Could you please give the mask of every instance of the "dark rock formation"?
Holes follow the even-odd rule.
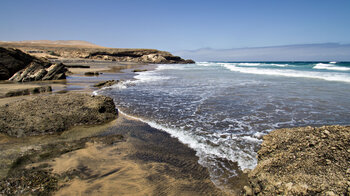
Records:
[[[191,59],[186,59],[185,62],[185,64],[195,64],[195,61]]]
[[[144,72],[148,70],[146,69],[137,69],[133,70],[133,72]]]
[[[39,96],[29,100],[23,100],[11,103],[0,107],[0,132],[13,136],[21,137],[22,136],[36,135],[49,134],[63,131],[75,125],[84,124],[98,124],[109,121],[117,117],[117,112],[114,103],[112,99],[104,96],[93,96],[85,94],[71,93],[66,94]]]
[[[35,81],[44,80],[54,80],[65,79],[66,77],[66,72],[68,71],[62,63],[55,64],[38,62],[39,61],[33,61],[33,62],[29,64],[26,68],[19,71],[10,78],[9,80],[19,82]]]
[[[67,69],[68,68],[90,68],[90,66],[84,65],[65,65]]]
[[[98,83],[94,85],[94,87],[98,87],[99,88],[111,86],[119,82],[119,80],[115,81],[116,80],[110,80],[106,81],[103,81]]]
[[[23,89],[19,89],[10,91],[5,94],[4,97],[8,97],[19,96],[35,94],[47,92],[51,92],[52,91],[52,87],[50,86],[40,86],[42,87],[38,87]]]
[[[7,79],[18,82],[34,81],[45,80],[50,80],[65,79],[67,70],[63,64],[52,64],[46,60],[40,59],[34,57],[24,53],[19,50],[13,49],[6,49],[0,47],[0,80],[7,80]]]
[[[319,128],[306,127],[298,128],[282,129],[276,130],[265,136],[261,148],[258,152],[258,164],[256,168],[249,173],[249,179],[250,187],[245,187],[246,195],[350,195],[350,126],[324,126]]]
[[[14,74],[18,71],[25,68],[28,64],[32,62],[35,58],[17,49],[10,49],[12,48],[7,49],[0,47],[0,80],[6,80],[8,79]]]
[[[89,76],[97,76],[101,73],[97,72],[85,72],[84,75]]]

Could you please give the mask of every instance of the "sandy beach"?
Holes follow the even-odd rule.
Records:
[[[333,73],[319,73],[318,68],[326,66],[347,71],[347,63],[313,63],[293,62],[273,63],[269,62],[255,63],[202,62],[183,65],[173,63],[191,63],[164,51],[165,57],[158,54],[142,54],[151,50],[133,50],[116,53],[91,53],[89,58],[64,58],[36,59],[18,50],[1,48],[4,57],[1,62],[7,64],[1,69],[0,99],[0,194],[9,195],[200,195],[273,195],[282,193],[286,195],[322,194],[329,195],[349,193],[348,147],[349,126],[317,126],[331,124],[348,125],[348,113],[347,84],[334,83]],[[277,78],[264,74],[254,77],[236,72],[256,73],[256,69],[266,70],[268,66],[273,73],[283,74]],[[286,70],[297,74],[292,77],[304,77],[297,80],[285,77]],[[339,77],[334,81],[347,83],[347,77]],[[269,131],[287,126],[299,127]],[[313,82],[306,78],[314,78],[315,74],[320,74]],[[338,115],[338,121],[329,120]],[[294,90],[281,95],[287,89]],[[148,61],[160,63],[151,65]],[[165,58],[166,64],[160,64]],[[286,140],[280,144],[274,142]],[[318,91],[324,88],[328,91]],[[305,96],[305,90],[310,92]],[[336,73],[341,76],[345,73]]]

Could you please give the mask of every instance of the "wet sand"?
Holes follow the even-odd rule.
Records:
[[[77,178],[72,181],[67,185],[59,190],[55,195],[93,195],[97,194],[102,195],[206,195],[222,195],[223,193],[213,185],[205,168],[199,165],[194,151],[183,145],[167,134],[158,130],[154,129],[143,123],[132,120],[122,116],[117,121],[117,126],[110,127],[98,135],[104,136],[120,134],[126,137],[125,142],[119,142],[113,145],[106,145],[95,143],[89,143],[86,148],[62,155],[49,163],[52,167],[54,173],[61,174],[69,171],[74,170],[84,173],[83,177]]]
[[[198,159],[195,155],[195,152],[166,133],[153,128],[144,123],[119,115],[118,119],[103,125],[95,126],[78,126],[59,134],[20,138],[15,138],[0,134],[0,167],[0,179],[4,180],[2,185],[6,182],[21,182],[20,189],[14,185],[15,191],[29,191],[34,189],[25,189],[27,183],[35,181],[40,182],[40,175],[34,180],[28,173],[42,172],[46,173],[41,179],[45,184],[35,190],[45,194],[66,195],[192,195],[227,195],[211,182],[207,169],[198,164]],[[73,74],[69,76],[65,82],[53,86],[53,93],[63,93],[67,91],[90,93],[97,88],[92,86],[97,82],[110,79],[120,80],[133,78],[133,69],[151,69],[155,66],[115,64],[107,64],[103,66],[89,67],[104,74],[88,77],[83,75],[85,68],[76,68],[70,69]],[[14,99],[22,99],[33,95],[17,97]],[[5,104],[7,100],[0,99],[0,103]],[[73,61],[72,64],[82,63]],[[89,63],[94,66],[94,61]],[[0,185],[0,194],[2,189]]]

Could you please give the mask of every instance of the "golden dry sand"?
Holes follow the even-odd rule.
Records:
[[[75,179],[66,186],[58,191],[55,195],[82,195],[86,194],[93,195],[144,195],[148,193],[152,193],[154,188],[151,184],[147,182],[146,177],[149,172],[141,167],[143,166],[125,158],[133,147],[127,142],[122,142],[110,147],[106,147],[96,144],[89,144],[87,148],[75,151],[64,155],[56,159],[53,164],[53,172],[60,174],[69,170],[84,168],[88,174],[87,179]]]

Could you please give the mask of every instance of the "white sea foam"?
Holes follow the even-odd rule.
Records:
[[[96,90],[91,93],[96,96],[97,95],[99,94],[99,90]]]
[[[247,67],[264,67],[269,66],[284,67],[290,66],[289,64],[285,64],[269,63],[230,63],[233,65]]]
[[[258,143],[262,141],[261,140],[255,137],[249,136],[243,136],[242,138],[249,141]]]
[[[343,71],[350,71],[350,68],[346,67],[335,66],[334,64],[337,62],[329,62],[333,64],[329,64],[319,63],[314,66],[313,69],[324,69],[328,70]]]
[[[93,91],[92,95],[96,95],[101,91],[102,91],[106,89],[125,89],[129,86],[136,85],[134,84],[140,83],[153,82],[163,80],[171,79],[171,77],[162,76],[158,75],[155,71],[149,71],[145,72],[140,72],[133,78],[137,80],[128,80],[119,82],[111,86],[101,88],[101,89]]]
[[[254,137],[258,139],[262,139],[262,137],[267,133],[257,132],[253,134]]]
[[[330,101],[326,99],[330,96],[322,96],[324,91],[317,90],[314,86],[327,89],[328,85],[333,86],[347,86],[348,84],[336,84],[332,82],[299,79],[287,80],[281,80],[285,77],[297,77],[314,78],[326,80],[343,81],[346,77],[349,82],[350,74],[343,72],[312,70],[312,64],[262,63],[258,65],[233,63],[202,62],[196,65],[160,65],[155,71],[137,73],[136,80],[126,81],[111,87],[116,89],[103,92],[113,96],[121,109],[126,107],[131,114],[142,118],[129,117],[142,121],[155,128],[164,131],[196,151],[200,164],[207,167],[214,183],[220,186],[230,182],[229,178],[236,175],[236,166],[231,162],[236,162],[241,169],[254,168],[257,161],[255,156],[259,145],[262,141],[262,136],[277,128],[315,124],[324,124],[328,119],[337,118],[343,118],[348,115],[347,110],[342,113],[338,104],[348,105],[345,96],[341,96],[342,100]],[[305,97],[303,86],[298,84],[312,84],[311,93],[315,98]],[[281,76],[276,81],[270,80],[265,80],[265,77],[253,77],[247,74],[256,74]],[[279,93],[280,89],[288,91],[282,97]],[[324,107],[324,103],[331,104],[336,103],[334,107]],[[180,81],[170,79],[179,77]],[[167,80],[164,84],[161,80]],[[248,73],[241,74],[235,72]],[[121,114],[127,115],[120,111]]]
[[[267,64],[267,65],[281,67],[287,67],[292,65],[286,64]]]
[[[266,75],[282,76],[289,77],[300,77],[309,78],[320,79],[330,81],[349,82],[350,84],[350,79],[349,74],[341,73],[336,73],[318,72],[306,71],[302,71],[287,69],[274,69],[256,68],[252,68],[238,67],[235,65],[231,63],[217,63],[220,65],[232,71],[251,74]]]
[[[212,137],[216,135],[214,133],[210,138],[206,138],[193,132],[188,132],[181,129],[171,128],[159,124],[155,122],[131,116],[119,110],[120,113],[130,118],[146,123],[152,127],[169,133],[172,137],[177,138],[181,143],[185,144],[196,151],[196,154],[199,158],[199,163],[204,166],[208,168],[212,179],[215,184],[220,185],[218,173],[217,169],[219,169],[216,165],[215,161],[217,158],[229,160],[233,162],[237,162],[240,169],[252,169],[256,166],[257,162],[256,158],[256,154],[253,149],[245,148],[247,149],[242,149],[234,145],[235,140],[242,142],[253,143],[258,143],[262,141],[256,137],[245,136],[241,137],[230,134],[230,137],[219,137],[223,134],[218,134],[217,133],[217,137]],[[232,177],[236,175],[236,171],[231,169],[225,172],[230,172]],[[251,152],[248,155],[247,150]],[[216,145],[209,145],[214,144]]]
[[[195,64],[202,66],[212,66],[217,64],[213,62],[212,62],[198,62]]]
[[[270,66],[274,67],[272,66],[281,67],[288,67],[293,65],[286,64],[270,63],[229,63],[229,64],[242,67],[263,67]],[[198,62],[195,64],[202,66],[216,66],[222,63],[208,62]]]
[[[263,64],[260,63],[236,63],[236,65],[243,66],[258,66]]]
[[[160,64],[162,65],[157,65],[159,66],[155,69],[158,70],[184,70],[186,66],[187,65],[181,64],[170,64],[172,65],[168,64],[164,64],[166,65]]]
[[[123,82],[118,82],[118,83],[111,86],[104,87],[100,89],[96,90],[91,93],[94,95],[99,95],[101,91],[108,89],[116,88],[118,89],[122,89],[127,88],[126,82],[127,83],[131,81],[121,81]]]
[[[170,78],[172,77],[162,76],[158,74],[154,71],[145,71],[147,72],[143,72],[137,73],[139,74],[133,77],[138,80],[134,80],[133,83],[139,83],[148,82],[152,82],[162,80],[172,79]]]

